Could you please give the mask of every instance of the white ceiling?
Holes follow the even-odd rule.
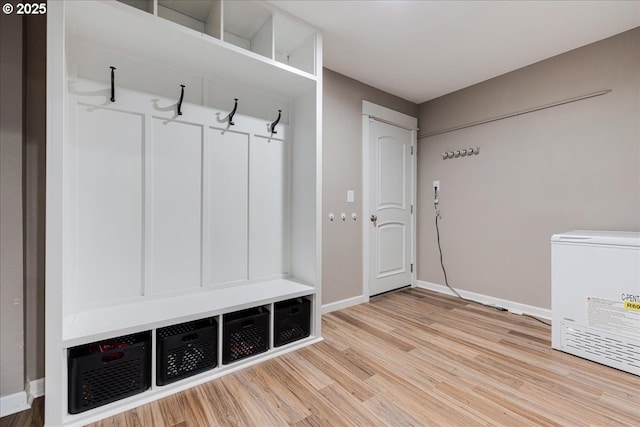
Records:
[[[416,103],[420,103],[633,28],[640,25],[640,1],[625,0],[621,1],[406,1],[347,1],[277,0],[270,3],[321,29],[324,41],[324,66],[345,75]]]

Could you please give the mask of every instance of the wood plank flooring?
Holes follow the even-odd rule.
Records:
[[[322,316],[325,341],[96,423],[92,427],[123,426],[185,427],[192,426],[467,426],[485,425],[528,426],[640,426],[640,377],[629,374],[553,350],[550,346],[550,328],[533,319],[492,309],[421,289],[409,289],[374,298],[370,302]],[[42,403],[30,410],[0,420],[0,426],[42,425]]]

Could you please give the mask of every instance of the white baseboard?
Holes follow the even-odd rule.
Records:
[[[27,401],[27,393],[24,391],[22,391],[17,393],[5,396],[0,397],[0,417],[4,417],[10,415],[26,410],[30,409],[30,406]]]
[[[44,396],[45,390],[45,378],[39,378],[41,379],[34,380],[27,383],[26,391],[27,395],[27,401],[30,406],[34,399],[39,397]]]
[[[34,399],[39,397],[44,396],[44,378],[40,378],[40,379],[28,382],[25,387],[25,390],[14,394],[0,397],[0,417],[4,417],[19,412],[30,409]]]
[[[456,289],[461,296],[467,299],[486,304],[502,307],[516,314],[525,314],[544,319],[551,320],[551,310],[543,308],[520,303],[493,297],[482,294]],[[447,286],[424,281],[417,281],[417,287],[449,295],[456,296]]]
[[[321,310],[322,314],[325,314],[352,306],[367,302],[369,300],[367,296],[363,295],[350,298],[327,304],[321,306]]]

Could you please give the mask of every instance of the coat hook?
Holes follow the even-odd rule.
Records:
[[[110,100],[111,102],[115,102],[115,94],[114,75],[114,70],[116,70],[116,67],[110,66],[111,72],[111,95]]]
[[[277,132],[275,129],[276,126],[279,122],[281,118],[281,110],[278,110],[278,116],[276,120],[275,121],[271,123],[270,129],[272,134],[277,134]]]
[[[185,85],[182,85],[181,83],[181,93],[180,98],[178,103],[177,108],[178,115],[182,115],[182,113],[181,108],[184,96],[184,91]]]
[[[235,125],[235,123],[233,121],[233,117],[235,114],[237,109],[238,103],[238,99],[236,98],[234,98],[235,104],[233,110],[229,113],[228,118],[230,126],[231,125]]]

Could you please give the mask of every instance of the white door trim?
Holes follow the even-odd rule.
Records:
[[[369,244],[369,189],[369,175],[370,171],[369,158],[369,122],[373,119],[407,129],[412,131],[412,140],[413,154],[411,162],[412,202],[414,208],[411,220],[412,227],[411,240],[411,259],[414,266],[411,276],[411,286],[415,288],[417,275],[416,262],[416,224],[417,176],[417,119],[403,113],[363,100],[362,105],[362,198],[362,225],[363,273],[362,294],[365,302],[369,300],[370,291],[369,286],[370,257]]]

